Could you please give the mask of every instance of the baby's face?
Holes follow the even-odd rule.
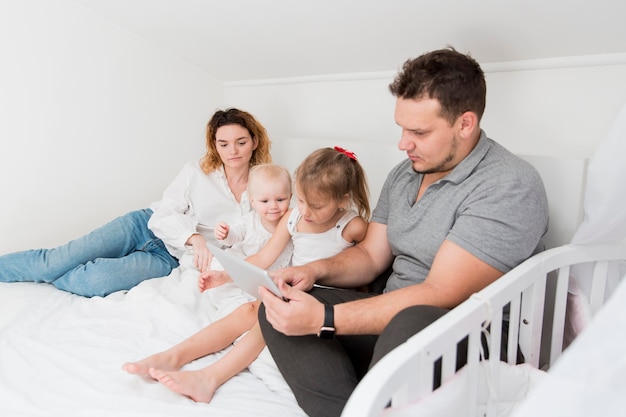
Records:
[[[289,187],[277,181],[260,181],[255,186],[255,190],[250,196],[254,208],[261,218],[271,222],[278,222],[285,213],[289,209],[291,196],[289,192]]]

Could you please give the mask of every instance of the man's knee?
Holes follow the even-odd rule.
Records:
[[[401,338],[407,339],[425,328],[448,312],[449,310],[437,307],[425,305],[419,305],[404,309],[394,316],[383,332],[383,336],[386,333],[394,334]]]
[[[370,367],[392,350],[428,326],[448,312],[449,310],[442,308],[424,305],[415,306],[409,307],[396,314],[385,328],[378,339]]]
[[[257,316],[260,328],[262,332],[262,333],[266,339],[266,344],[267,342],[267,333],[271,330],[269,329],[273,329],[271,325],[268,321],[267,323],[265,308],[263,303],[261,303],[258,308],[257,312]]]

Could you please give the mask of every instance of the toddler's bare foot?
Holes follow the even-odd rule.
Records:
[[[155,354],[136,362],[128,362],[123,365],[122,369],[128,372],[128,373],[151,377],[150,372],[150,368],[155,368],[170,371],[175,371],[180,368],[172,356],[165,351]]]
[[[217,388],[217,384],[207,369],[192,371],[169,371],[152,368],[149,371],[150,376],[175,392],[186,396],[197,402],[210,402]]]
[[[207,270],[199,275],[198,280],[198,286],[201,292],[203,292],[211,288],[217,287],[229,282],[232,282],[232,278],[225,271],[217,270]]]

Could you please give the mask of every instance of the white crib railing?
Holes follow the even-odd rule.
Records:
[[[562,352],[568,282],[571,265],[593,263],[593,276],[584,279],[592,279],[591,310],[595,313],[604,301],[604,293],[609,262],[626,261],[626,243],[595,245],[566,245],[537,254],[473,296],[381,359],[366,375],[356,388],[343,410],[342,417],[380,416],[384,412],[418,402],[436,390],[434,382],[436,367],[440,366],[442,385],[456,376],[457,346],[464,338],[469,340],[465,369],[469,383],[464,389],[463,399],[467,416],[477,416],[478,380],[481,347],[481,334],[486,334],[490,358],[500,358],[502,323],[508,311],[509,316],[507,358],[508,364],[515,364],[518,344],[526,362],[534,367],[539,367],[542,343],[549,346],[549,359],[542,358],[548,368]],[[487,367],[492,388],[497,390],[499,386],[498,361],[490,360]],[[544,315],[546,307],[554,305],[552,319],[545,326]],[[554,280],[554,291],[546,292],[548,280]],[[485,413],[488,417],[496,414],[488,407]]]

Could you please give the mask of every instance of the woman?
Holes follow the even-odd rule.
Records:
[[[144,280],[167,275],[179,265],[178,261],[187,250],[193,251],[195,267],[202,272],[208,268],[211,256],[206,246],[207,239],[215,243],[212,227],[220,221],[230,222],[251,210],[246,190],[249,168],[254,165],[271,162],[270,141],[265,129],[250,113],[232,108],[225,111],[217,111],[208,123],[206,137],[207,152],[199,162],[188,163],[165,191],[162,200],[152,204],[150,208],[130,212],[80,238],[56,248],[31,250],[0,256],[0,282],[19,282],[28,281],[49,283],[62,290],[87,297],[102,296],[121,290],[127,290]]]

